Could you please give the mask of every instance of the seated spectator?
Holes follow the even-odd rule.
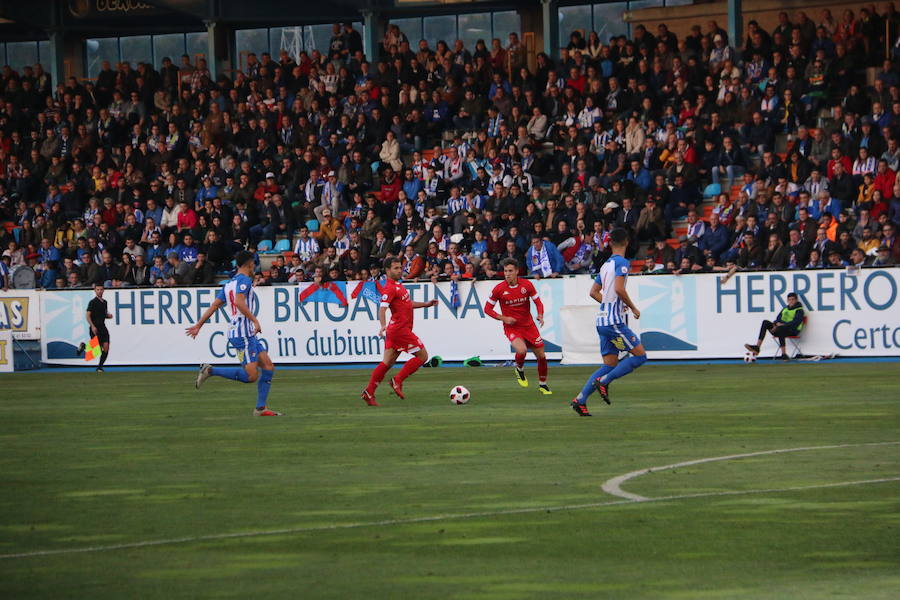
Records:
[[[780,312],[774,321],[764,320],[760,328],[758,339],[755,344],[745,344],[745,348],[756,356],[760,353],[762,344],[767,333],[771,334],[778,342],[781,353],[780,357],[784,360],[788,360],[785,338],[799,335],[804,326],[805,312],[796,293],[792,292],[787,295],[787,304]]]
[[[562,256],[556,246],[551,242],[537,235],[532,236],[531,246],[525,256],[527,275],[537,278],[547,278],[558,277],[564,270],[564,262]]]

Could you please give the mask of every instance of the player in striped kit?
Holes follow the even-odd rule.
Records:
[[[626,375],[646,362],[647,356],[639,337],[627,326],[626,307],[636,318],[640,318],[640,312],[631,300],[626,290],[626,283],[631,264],[624,256],[628,243],[628,233],[619,227],[610,233],[610,244],[613,254],[602,266],[590,291],[590,296],[600,304],[600,310],[595,322],[600,341],[600,348],[604,364],[591,375],[581,391],[571,403],[573,410],[581,416],[591,416],[586,405],[587,399],[595,389],[605,402],[610,404],[608,388],[612,381]],[[626,350],[632,355],[620,362],[617,353],[621,350]]]
[[[228,342],[238,353],[242,367],[214,367],[208,364],[201,365],[196,382],[197,389],[211,376],[217,376],[245,383],[257,382],[258,393],[256,407],[253,412],[253,416],[283,416],[282,414],[268,408],[267,400],[274,372],[274,366],[267,352],[257,336],[262,330],[255,313],[258,309],[258,300],[252,288],[252,280],[255,263],[253,254],[243,250],[237,256],[238,271],[232,279],[223,284],[212,304],[204,313],[197,323],[186,329],[186,335],[195,339],[202,327],[220,307],[224,306],[229,319],[228,334]]]

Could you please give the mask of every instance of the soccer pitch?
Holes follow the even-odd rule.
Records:
[[[405,402],[394,397],[385,383],[379,390],[380,409],[365,406],[359,398],[368,370],[277,370],[269,403],[288,417],[252,419],[256,387],[213,378],[196,392],[192,372],[38,373],[3,376],[0,431],[0,598],[448,598],[493,600],[543,598],[895,598],[900,585],[900,392],[896,363],[736,365],[650,364],[611,386],[612,406],[592,398],[593,418],[580,418],[567,406],[591,369],[550,367],[554,396],[538,395],[534,366],[529,364],[530,389],[518,388],[511,368],[422,369],[407,382]],[[607,493],[618,477],[637,470],[695,460],[784,449],[798,450],[682,466],[632,477],[619,484],[622,493],[651,500],[637,501]],[[474,397],[467,406],[452,406],[446,392],[455,384],[467,385]]]

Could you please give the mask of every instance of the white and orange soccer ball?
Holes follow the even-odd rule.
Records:
[[[450,390],[449,397],[452,404],[459,405],[466,404],[470,399],[471,395],[468,389],[462,386],[455,386]]]

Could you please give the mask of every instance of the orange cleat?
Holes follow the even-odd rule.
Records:
[[[267,407],[260,409],[254,409],[253,415],[259,417],[275,417],[284,416],[284,414],[270,409]]]
[[[394,393],[401,399],[405,399],[405,395],[404,395],[402,386],[402,382],[397,381],[395,377],[390,378],[390,386]]]

